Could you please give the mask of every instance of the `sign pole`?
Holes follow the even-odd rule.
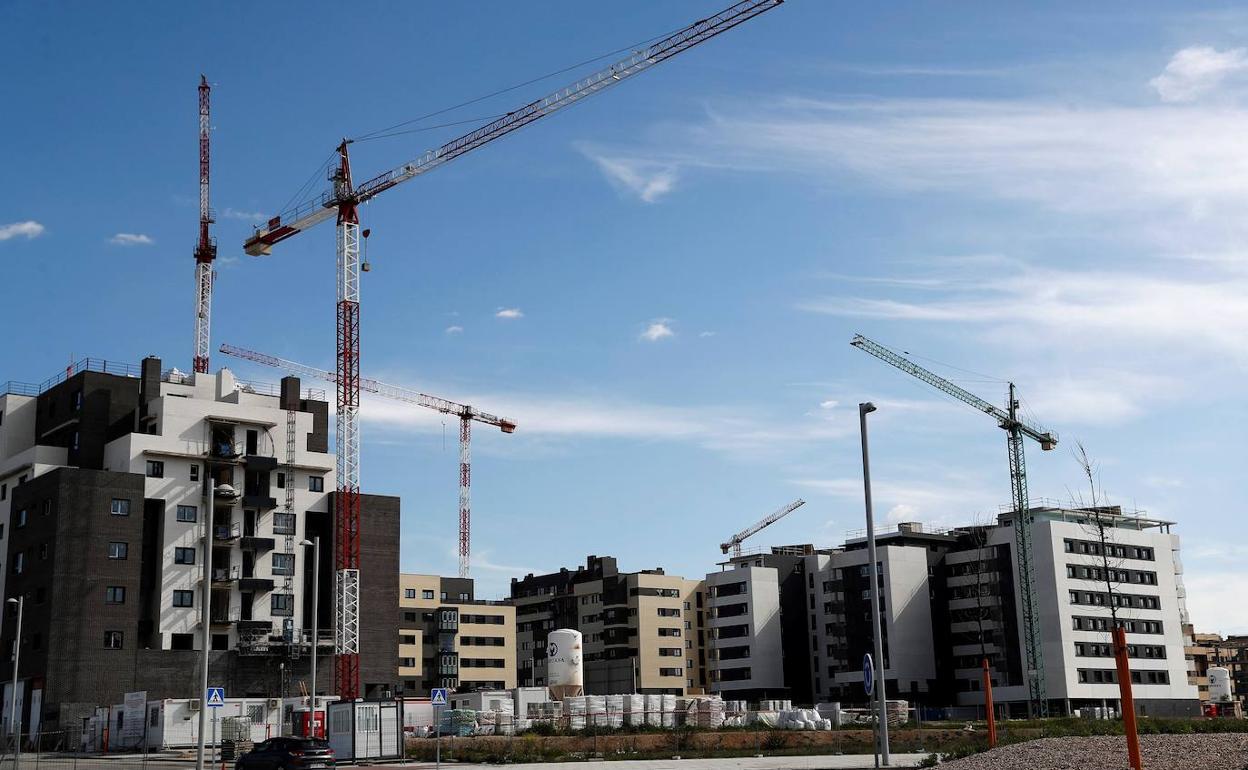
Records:
[[[431,702],[434,711],[435,727],[435,767],[440,770],[440,739],[441,733],[440,729],[441,721],[440,716],[442,708],[446,706],[448,702],[448,688],[433,688],[431,691]]]

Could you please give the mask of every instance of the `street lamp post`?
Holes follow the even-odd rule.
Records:
[[[887,717],[885,671],[880,611],[879,574],[873,516],[868,444],[867,415],[877,409],[873,403],[859,403],[861,444],[862,448],[865,509],[867,529],[871,608],[873,623],[875,661],[875,689],[877,693],[880,749],[883,766],[890,766],[890,756]]]
[[[19,594],[19,598],[8,598],[5,603],[17,606],[17,619],[16,634],[14,643],[12,689],[12,697],[10,707],[10,726],[14,730],[15,742],[14,767],[17,768],[20,764],[20,757],[21,749],[20,738],[21,732],[18,687],[18,679],[20,652],[24,605],[24,596]]]
[[[207,486],[208,491],[204,514],[204,544],[202,558],[202,582],[200,618],[201,626],[201,650],[199,690],[200,694],[200,707],[198,719],[198,734],[196,758],[196,770],[205,770],[205,741],[207,729],[208,707],[206,702],[209,676],[209,651],[211,646],[210,619],[212,532],[217,485],[215,479],[210,479]]]
[[[319,594],[319,535],[310,540],[305,539],[299,544],[313,548],[313,565],[312,580],[313,586],[311,650],[311,670],[310,683],[311,687],[310,710],[308,729],[315,735],[316,714],[317,660],[318,634]]]

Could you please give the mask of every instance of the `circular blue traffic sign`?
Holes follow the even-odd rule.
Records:
[[[873,692],[874,676],[874,669],[871,655],[868,653],[864,655],[863,664],[864,686],[865,693],[870,696]]]

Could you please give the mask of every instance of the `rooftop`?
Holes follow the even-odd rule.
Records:
[[[128,363],[88,357],[73,363],[38,384],[11,380],[0,385],[0,395],[38,396],[82,372],[95,372],[138,379],[141,375],[141,367]],[[236,378],[236,387],[243,392],[276,397],[280,396],[280,385]],[[176,384],[190,384],[194,375],[181,372],[175,367],[162,372],[161,381]],[[307,400],[326,401],[326,390],[309,388],[302,391],[301,397]]]

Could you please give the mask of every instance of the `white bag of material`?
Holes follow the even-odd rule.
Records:
[[[661,718],[662,700],[661,696],[653,694],[645,694],[644,698],[645,724],[652,726],[658,726],[662,725]]]
[[[586,729],[586,696],[573,696],[564,699],[563,704],[565,710],[568,716],[568,723],[569,729],[574,731]]]
[[[630,726],[640,726],[645,724],[645,695],[632,694],[622,696],[624,703],[625,722]]]
[[[606,701],[606,697],[599,695],[590,695],[586,696],[586,706],[588,723],[594,726],[607,726]]]
[[[625,708],[624,701],[625,696],[621,695],[607,695],[606,698],[606,708],[607,726],[614,728],[622,727],[624,723],[624,712]]]
[[[672,728],[676,726],[676,710],[677,704],[675,695],[664,694],[660,696],[661,702],[661,723],[663,727]]]
[[[766,727],[777,727],[779,724],[779,716],[777,712],[771,711],[759,711],[755,712],[748,712],[749,716],[746,723]]]

